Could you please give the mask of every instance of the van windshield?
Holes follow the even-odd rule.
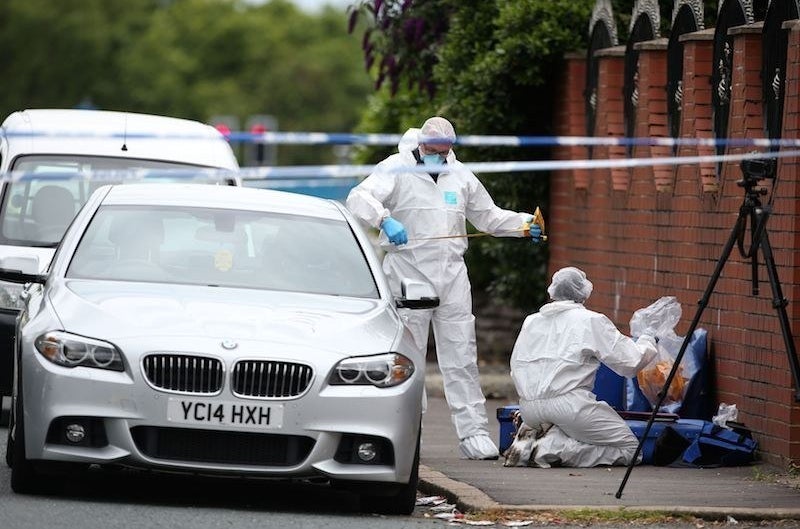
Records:
[[[4,187],[0,209],[0,244],[40,247],[56,247],[73,218],[94,191],[101,186],[113,183],[125,183],[125,179],[115,181],[109,175],[96,179],[80,179],[78,175],[101,171],[114,171],[163,169],[172,170],[207,169],[202,167],[179,163],[128,158],[64,155],[31,155],[18,157],[11,168],[12,173],[25,173],[18,181],[11,182]],[[165,176],[158,175],[158,182],[181,181],[181,176],[170,178],[167,172]],[[223,182],[228,185],[234,184],[232,180]]]

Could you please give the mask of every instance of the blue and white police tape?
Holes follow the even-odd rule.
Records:
[[[683,138],[661,137],[604,137],[582,136],[521,136],[499,135],[465,135],[456,137],[455,143],[447,139],[419,136],[418,143],[452,143],[456,145],[473,146],[539,147],[558,146],[666,146],[670,147],[685,146],[716,146],[745,147],[749,146],[766,148],[773,147],[800,147],[800,140],[794,139],[747,138],[743,139],[727,138]],[[286,144],[309,145],[351,145],[396,146],[404,136],[397,134],[361,134],[339,133],[289,132],[271,132],[261,133],[233,132],[224,136],[234,143]]]
[[[464,167],[477,174],[523,172],[534,172],[564,170],[626,168],[672,165],[690,165],[706,163],[738,162],[749,159],[795,158],[800,156],[800,150],[772,152],[752,152],[739,154],[640,158],[598,159],[485,162],[464,163]],[[315,166],[272,167],[250,167],[242,168],[239,173],[244,180],[280,177],[348,177],[367,176],[376,171],[376,165],[319,165]],[[430,173],[446,172],[452,169],[446,165],[422,165],[393,167],[384,171],[396,173],[424,171]]]
[[[285,179],[341,178],[365,177],[376,171],[376,165],[324,165],[243,167],[237,172],[214,169],[149,169],[43,174],[14,172],[2,176],[2,180],[12,182],[37,179],[61,179],[80,178],[105,181],[163,179],[186,180],[209,180],[224,181],[231,178],[238,178],[242,180]],[[477,174],[554,171],[561,170],[627,168],[672,165],[689,165],[707,163],[738,162],[748,159],[798,158],[800,150],[773,152],[751,152],[739,154],[642,158],[518,161],[463,163],[466,168]],[[445,172],[453,168],[446,165],[417,165],[396,167],[381,170],[394,173],[422,171],[432,173]]]
[[[54,130],[33,130],[24,132],[5,131],[6,136],[66,138],[113,138],[129,140],[136,139],[188,139],[207,140],[222,137],[233,143],[250,143],[284,145],[351,145],[396,146],[404,136],[398,134],[375,134],[304,132],[267,132],[263,133],[233,132],[217,135],[158,133],[134,133],[122,131],[114,133],[95,133],[84,131]],[[469,146],[547,147],[552,146],[655,146],[758,147],[762,148],[779,147],[800,147],[800,139],[740,138],[693,138],[647,137],[541,136],[486,135],[465,135],[457,137],[455,144]],[[449,140],[420,137],[419,142],[441,142]]]

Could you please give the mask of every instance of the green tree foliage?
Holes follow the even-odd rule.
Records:
[[[158,0],[132,0],[118,1],[96,0],[3,0],[0,4],[0,46],[4,51],[0,56],[0,71],[4,74],[0,94],[0,111],[4,116],[12,111],[28,107],[72,107],[86,98],[110,106],[120,106],[125,98],[118,81],[123,65],[117,60],[120,53],[147,24],[150,14],[158,5]]]
[[[86,98],[99,108],[171,115],[205,121],[215,114],[237,115],[242,122],[251,114],[269,114],[276,117],[281,130],[350,131],[355,127],[372,83],[362,67],[358,38],[345,32],[346,13],[329,8],[315,14],[306,13],[287,0],[254,3],[241,0],[3,0],[0,4],[0,41],[9,53],[0,55],[4,81],[0,96],[0,110],[4,114],[25,107],[73,107]],[[334,160],[333,152],[315,147],[283,147],[279,147],[279,163],[327,163]]]
[[[172,108],[182,115],[206,117],[213,114],[233,114],[243,119],[251,113],[271,114],[277,118],[281,130],[348,131],[354,127],[369,90],[369,79],[359,67],[358,40],[343,31],[344,18],[342,13],[329,8],[318,15],[305,14],[288,1],[278,0],[250,7],[240,3],[202,0],[183,0],[155,13],[148,31],[129,49],[128,83],[144,83],[142,90],[137,91],[137,104],[145,108]],[[280,147],[279,164],[332,162],[332,153],[321,158],[319,147]],[[151,79],[147,76],[153,71],[162,72]]]

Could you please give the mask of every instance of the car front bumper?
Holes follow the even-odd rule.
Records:
[[[28,459],[123,465],[143,468],[210,474],[241,475],[288,479],[322,476],[341,480],[406,483],[411,473],[420,426],[423,373],[421,369],[406,382],[396,387],[381,389],[370,386],[328,386],[325,382],[326,373],[318,373],[310,388],[300,397],[288,399],[245,399],[234,396],[225,384],[221,394],[213,397],[178,395],[154,389],[146,384],[137,366],[122,373],[85,367],[67,368],[53,364],[29,348],[22,357],[25,446]],[[216,402],[240,402],[244,405],[270,405],[282,407],[283,419],[281,427],[216,427],[211,424],[177,424],[168,418],[167,408],[170,398]],[[344,444],[365,439],[383,440],[382,446],[391,451],[379,464],[349,462],[341,456]],[[102,427],[101,441],[92,446],[72,445],[59,430],[75,421]]]

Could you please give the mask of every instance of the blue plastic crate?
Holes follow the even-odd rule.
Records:
[[[498,447],[500,452],[502,453],[512,444],[515,432],[514,426],[512,422],[513,413],[519,410],[519,405],[506,405],[508,406],[499,407],[496,412],[499,425],[499,438]]]

